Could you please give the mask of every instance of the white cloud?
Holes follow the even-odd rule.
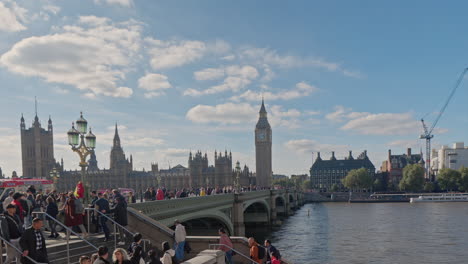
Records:
[[[349,77],[356,78],[362,78],[365,76],[363,74],[357,71],[351,71],[342,67],[341,63],[331,62],[321,58],[301,57],[290,55],[281,55],[275,50],[270,49],[266,48],[254,48],[251,47],[242,49],[239,53],[239,57],[244,60],[250,63],[256,63],[260,65],[264,65],[275,66],[281,68],[289,68],[304,67],[308,66],[323,69],[332,72],[339,72],[344,75]]]
[[[216,85],[204,90],[187,89],[184,93],[184,95],[192,96],[196,96],[214,94],[223,92],[227,91],[231,91],[235,92],[245,88],[248,85],[255,79],[257,78],[259,74],[256,68],[252,66],[246,65],[247,66],[232,65],[218,70],[224,70],[226,77],[222,84]],[[204,73],[202,77],[208,77],[209,74]],[[212,68],[210,78],[214,76]]]
[[[421,126],[418,120],[414,118],[413,114],[408,112],[404,113],[380,113],[358,112],[353,112],[351,108],[347,108],[343,106],[335,106],[335,111],[326,115],[327,119],[334,122],[346,122],[340,129],[346,131],[350,131],[365,135],[407,135],[411,134],[418,135],[421,130]]]
[[[126,74],[131,69],[140,48],[141,34],[141,26],[139,22],[131,20],[123,23],[112,23],[109,19],[89,16],[79,18],[79,25],[68,25],[61,28],[59,33],[42,36],[25,38],[17,43],[8,51],[0,57],[0,64],[12,72],[28,76],[40,77],[50,83],[59,83],[73,86],[82,91],[86,97],[95,97],[99,95],[118,97],[130,97],[134,90],[119,84],[125,80]]]
[[[226,103],[213,106],[205,105],[198,105],[192,108],[186,113],[186,118],[194,123],[211,124],[231,125],[248,124],[255,123],[258,118],[259,107],[244,103],[237,104],[233,103]],[[295,129],[300,127],[300,118],[302,117],[302,113],[296,109],[290,109],[284,110],[282,106],[275,105],[266,108],[269,113],[268,118],[272,127],[284,127],[290,129]]]
[[[48,4],[43,7],[44,10],[52,14],[56,15],[60,12],[61,8],[58,6],[52,4]]]
[[[244,103],[242,104],[227,103],[214,106],[202,105],[198,105],[192,108],[187,112],[186,117],[189,120],[195,123],[210,123],[233,124],[238,124],[248,122],[253,122],[257,117],[256,115],[257,109],[249,104]]]
[[[149,98],[164,95],[164,90],[171,88],[172,88],[172,86],[169,82],[167,76],[161,74],[157,74],[151,73],[153,74],[148,74],[140,78],[138,81],[139,88],[146,90],[145,97]]]
[[[372,114],[366,113],[361,116],[354,119],[349,120],[346,124],[341,127],[342,130],[348,131],[352,131],[360,134],[367,135],[404,135],[413,134],[418,135],[421,129],[420,128],[419,122],[415,119],[411,113],[384,113]]]
[[[224,68],[207,68],[199,71],[195,72],[194,73],[194,77],[195,79],[200,81],[203,80],[215,80],[224,77],[225,73],[225,72]]]
[[[260,101],[258,99],[263,97],[266,101],[285,100],[289,100],[303,97],[307,96],[319,90],[314,86],[310,85],[305,82],[297,83],[294,89],[286,90],[281,90],[276,92],[266,91],[260,92],[256,92],[251,90],[247,90],[247,91],[239,95],[231,97],[231,100],[236,101],[246,100],[249,101]]]
[[[23,24],[26,20],[27,10],[18,6],[15,2],[8,2],[9,6],[6,6],[7,2],[0,2],[0,31],[12,32],[16,32],[26,30],[26,28]]]
[[[200,41],[164,41],[148,38],[147,41],[149,48],[148,52],[151,56],[150,63],[153,69],[167,69],[181,66],[187,64],[191,63],[203,57],[207,49],[206,44]]]
[[[97,4],[102,4],[104,3],[110,5],[119,5],[125,7],[129,7],[133,6],[133,0],[95,0],[93,1]]]
[[[297,153],[302,154],[307,154],[320,152],[327,153],[334,151],[338,154],[340,153],[345,154],[349,148],[349,146],[341,145],[329,144],[307,139],[300,139],[296,140],[290,140],[284,143],[285,147]],[[325,158],[322,154],[322,158]]]

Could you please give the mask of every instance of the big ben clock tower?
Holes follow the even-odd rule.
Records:
[[[256,125],[255,132],[256,161],[256,185],[259,187],[271,187],[272,171],[272,132],[271,127],[268,121],[263,99],[259,114],[259,119]]]

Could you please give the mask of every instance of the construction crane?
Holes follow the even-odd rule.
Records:
[[[442,115],[446,109],[457,89],[460,85],[465,75],[468,71],[468,68],[465,68],[458,79],[451,91],[447,99],[438,114],[435,120],[429,128],[426,125],[423,118],[421,120],[424,134],[420,135],[420,139],[425,139],[426,141],[426,177],[430,179],[430,166],[431,144],[431,140],[434,136],[432,133],[435,127],[439,121]]]

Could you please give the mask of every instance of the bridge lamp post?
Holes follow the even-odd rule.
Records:
[[[54,188],[57,189],[57,186],[58,178],[60,178],[60,174],[57,170],[55,166],[54,166],[50,172],[49,175],[50,173],[50,178],[52,178],[54,183]]]
[[[90,127],[88,134],[86,134],[87,130],[87,126],[88,122],[83,118],[82,111],[80,114],[80,118],[76,121],[77,129],[74,128],[74,123],[72,123],[72,128],[68,132],[68,138],[69,144],[72,148],[72,151],[76,152],[80,156],[80,161],[79,165],[81,168],[81,181],[84,187],[84,200],[85,204],[88,204],[88,193],[90,189],[90,185],[86,178],[86,167],[89,165],[86,161],[86,157],[91,154],[94,150],[96,146],[96,136],[92,132]]]
[[[235,184],[236,192],[239,193],[240,193],[240,171],[241,173],[240,163],[241,162],[237,161],[235,169],[236,175],[236,179]]]

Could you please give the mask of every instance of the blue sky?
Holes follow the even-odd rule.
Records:
[[[375,166],[379,167],[389,148],[397,153],[411,147],[418,151],[425,146],[418,138],[421,131],[420,118],[425,115],[428,122],[432,121],[459,75],[468,64],[468,36],[465,24],[467,3],[451,0],[450,5],[436,1],[395,1],[387,2],[365,1],[291,1],[162,1],[100,0],[67,1],[53,0],[1,0],[0,5],[0,77],[2,81],[0,101],[0,143],[3,150],[0,154],[0,166],[9,177],[14,169],[21,173],[19,118],[23,112],[27,123],[31,125],[34,115],[34,96],[38,97],[40,119],[44,125],[50,114],[54,123],[56,159],[64,158],[66,169],[78,168],[77,156],[66,145],[66,132],[82,110],[98,139],[97,157],[101,168],[109,168],[109,155],[114,124],[118,122],[124,151],[134,156],[135,167],[150,169],[150,162],[157,162],[164,168],[178,164],[187,165],[188,151],[206,150],[213,164],[214,150],[232,150],[233,158],[254,168],[254,128],[263,94],[273,129],[273,171],[282,174],[306,173],[312,164],[312,154],[321,151],[326,158],[334,149],[341,158],[351,149],[355,156],[366,149]],[[462,84],[435,131],[434,145],[450,144],[456,141],[466,141],[468,84]]]

